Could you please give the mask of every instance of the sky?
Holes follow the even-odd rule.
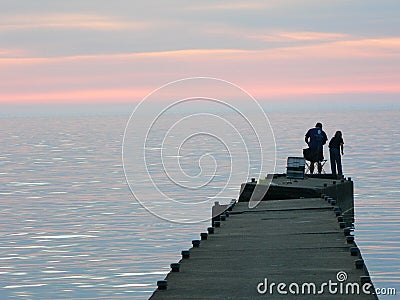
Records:
[[[238,85],[262,102],[275,101],[314,101],[321,99],[342,102],[399,102],[400,88],[400,3],[396,0],[373,1],[369,0],[236,0],[230,1],[140,0],[57,0],[40,0],[30,1],[1,0],[0,25],[0,103],[104,103],[137,102],[154,90],[168,82],[189,77],[215,77]]]

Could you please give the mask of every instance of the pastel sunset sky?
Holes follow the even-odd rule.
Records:
[[[168,82],[187,77],[208,76],[230,81],[242,87],[261,101],[307,99],[329,96],[333,99],[361,99],[368,102],[388,100],[396,103],[400,92],[400,2],[396,0],[270,0],[196,1],[168,0],[146,1],[116,0],[112,1],[50,0],[20,1],[2,0],[0,15],[0,103],[60,103],[133,102],[139,101],[150,92]]]

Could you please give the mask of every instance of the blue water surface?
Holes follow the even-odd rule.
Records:
[[[147,299],[156,287],[156,281],[164,278],[171,263],[179,260],[181,250],[190,248],[193,239],[208,226],[208,222],[189,224],[172,223],[156,217],[143,208],[133,197],[125,180],[121,156],[122,139],[129,113],[108,113],[79,115],[1,116],[0,194],[0,299]],[[284,172],[287,156],[299,156],[305,146],[304,133],[318,121],[323,123],[329,137],[337,130],[342,130],[345,143],[343,162],[344,173],[355,181],[356,238],[376,287],[395,287],[400,294],[400,169],[397,162],[400,152],[400,142],[398,128],[399,109],[374,111],[369,110],[318,112],[276,111],[268,113],[276,138],[277,159],[276,172]],[[165,208],[171,216],[178,206]],[[232,198],[237,198],[238,189],[232,189]],[[193,146],[193,153],[202,147]],[[237,164],[248,164],[244,159]],[[192,168],[199,168],[195,162]]]

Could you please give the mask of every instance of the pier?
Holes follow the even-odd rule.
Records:
[[[182,258],[179,262],[171,264],[171,271],[164,280],[158,281],[158,288],[149,299],[314,299],[376,299],[368,272],[352,234],[354,218],[353,182],[349,179],[335,178],[331,176],[312,176],[299,180],[290,180],[284,175],[273,175],[270,188],[266,194],[266,186],[253,180],[242,185],[239,200],[227,205],[215,205],[214,210],[222,210],[213,219],[208,232],[201,233],[198,240],[193,241],[193,248],[182,250]],[[251,197],[260,197],[261,202],[254,209],[249,209],[248,202]]]

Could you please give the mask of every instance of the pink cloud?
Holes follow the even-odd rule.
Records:
[[[356,38],[348,34],[332,32],[303,31],[293,31],[273,30],[253,29],[250,34],[247,28],[235,28],[231,26],[204,26],[203,31],[209,35],[218,35],[222,37],[230,37],[242,40],[255,40],[260,42],[277,43],[287,43],[310,42],[324,42],[350,40]]]
[[[0,48],[0,59],[3,58],[10,58],[23,57],[27,55],[28,55],[27,51],[23,49],[17,48]]]
[[[235,3],[217,3],[209,5],[206,4],[190,6],[184,8],[184,10],[191,11],[212,11],[239,10],[256,10],[271,7],[273,0],[268,2],[261,3],[257,2]]]
[[[357,58],[355,59],[364,58],[383,58],[389,56],[400,57],[400,37],[390,37],[392,38],[362,39],[356,39],[337,41],[326,43],[321,43],[312,45],[288,47],[281,50],[293,56],[303,55],[310,56],[337,58]]]
[[[6,103],[60,103],[87,103],[94,102],[98,103],[105,102],[137,102],[143,99],[143,98],[149,91],[144,89],[141,90],[135,89],[117,90],[119,89],[109,90],[100,89],[94,90],[85,90],[81,90],[37,93],[20,93],[0,94],[1,102]]]
[[[262,41],[275,42],[289,42],[308,41],[306,42],[313,41],[336,41],[345,39],[350,37],[346,34],[337,33],[319,32],[292,32],[279,31],[275,32],[265,33],[263,34],[261,33],[249,35],[250,38],[255,39]]]
[[[0,69],[2,80],[0,84],[0,102],[18,101],[23,102],[114,101],[131,101],[141,99],[149,92],[168,82],[186,77],[205,76],[220,78],[237,84],[260,98],[271,98],[301,95],[356,93],[400,93],[400,75],[398,71],[400,64],[400,38],[384,38],[380,39],[362,39],[321,43],[312,45],[256,50],[214,49],[198,49],[158,52],[43,58],[0,58]]]
[[[34,14],[30,15],[1,16],[0,24],[0,31],[19,30],[38,28],[63,28],[101,30],[119,30],[123,29],[138,30],[143,30],[153,26],[151,22],[138,22],[126,21],[100,15],[92,14]]]

